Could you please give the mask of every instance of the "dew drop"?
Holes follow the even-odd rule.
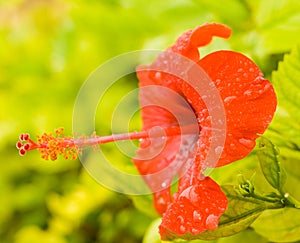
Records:
[[[239,72],[243,72],[243,70],[244,69],[240,68],[236,71]]]
[[[199,234],[200,232],[200,230],[195,228],[192,228],[191,232],[194,234]]]
[[[243,94],[247,96],[251,96],[252,95],[252,91],[250,90],[246,90]]]
[[[222,124],[224,123],[222,119],[219,119],[218,122],[220,125],[224,125]]]
[[[215,82],[216,85],[219,85],[221,81],[220,79],[216,79]]]
[[[181,225],[179,229],[180,231],[180,232],[184,233],[186,229],[187,228],[183,225]]]
[[[161,72],[156,72],[155,74],[155,78],[158,79],[160,79],[162,75],[161,76]]]
[[[250,139],[244,138],[240,138],[239,141],[239,143],[243,145],[248,148],[253,148],[255,145],[255,141],[254,141]]]
[[[269,83],[267,83],[264,87],[264,91],[266,91],[270,88],[271,84]]]
[[[164,188],[165,188],[167,184],[168,183],[164,182],[160,185]]]
[[[166,203],[164,198],[163,197],[159,197],[159,198],[160,199],[156,200],[156,204],[159,205],[165,205],[165,203]]]
[[[193,220],[197,222],[200,222],[202,218],[201,219],[201,214],[196,210],[194,210],[193,215]]]
[[[207,116],[206,119],[206,121],[211,122],[212,118],[212,116]]]
[[[192,204],[197,205],[199,202],[199,198],[196,192],[195,193],[195,188],[192,186],[191,186],[187,188],[180,194],[179,198],[184,197],[188,199],[189,199]]]
[[[255,71],[254,68],[250,68],[249,71],[250,72],[254,72]]]
[[[228,103],[237,98],[236,96],[229,96],[225,98],[224,101],[226,103]]]
[[[211,214],[207,217],[206,222],[206,227],[208,230],[212,230],[217,228],[218,226],[218,224],[219,218],[213,214]]]
[[[253,83],[258,84],[262,84],[260,83],[264,82],[265,79],[261,76],[257,76],[254,80]]]
[[[223,146],[217,146],[215,149],[215,153],[218,155],[220,155],[221,154],[223,150]]]
[[[183,224],[184,223],[184,219],[183,216],[180,215],[176,218],[179,220],[180,224]]]

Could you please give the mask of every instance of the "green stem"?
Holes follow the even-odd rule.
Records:
[[[265,202],[276,203],[281,202],[279,203],[283,204],[279,196],[278,199],[274,198],[265,197],[258,194],[253,193],[251,196],[251,197]]]
[[[300,209],[300,202],[295,198],[288,193],[286,193],[282,196],[285,197],[281,200],[283,200],[285,205],[291,207],[293,207],[297,209]]]

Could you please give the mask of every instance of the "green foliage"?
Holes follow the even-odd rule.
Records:
[[[253,225],[256,232],[265,237],[272,242],[290,242],[299,241],[300,229],[299,220],[300,222],[300,210],[293,208],[285,208],[281,209],[272,211],[267,211],[262,214]]]
[[[259,142],[259,150],[258,148],[257,154],[261,167],[263,173],[266,179],[272,187],[280,191],[285,183],[286,179],[286,176],[284,171],[280,164],[279,157],[279,153],[277,149],[272,143],[272,142],[263,137],[262,137]]]
[[[291,242],[299,240],[299,212],[300,205],[299,182],[300,184],[299,175],[299,138],[298,134],[299,130],[299,125],[298,118],[300,114],[300,110],[296,103],[300,101],[299,96],[299,83],[296,76],[300,69],[300,61],[299,48],[296,46],[290,54],[285,55],[284,60],[279,66],[278,71],[274,72],[273,77],[274,84],[278,98],[279,108],[271,127],[266,135],[279,145],[281,156],[278,156],[278,151],[270,141],[263,139],[264,146],[258,154],[264,167],[263,171],[270,184],[278,190],[284,196],[285,204],[293,206],[278,210],[265,212],[256,220],[252,226],[258,233],[264,236],[271,241]],[[283,175],[282,171],[286,171]],[[266,163],[270,166],[265,166]]]
[[[159,226],[161,222],[161,218],[157,218],[150,224],[147,230],[143,239],[143,243],[159,243],[161,242],[159,233],[158,232],[158,226]]]
[[[261,139],[260,144],[253,153],[241,161],[214,170],[211,175],[222,186],[230,201],[230,206],[221,219],[220,227],[216,230],[204,233],[201,239],[214,239],[212,243],[254,242],[258,243],[299,241],[300,199],[300,139],[299,135],[300,95],[300,44],[300,2],[295,0],[270,1],[266,0],[226,0],[223,5],[216,1],[202,0],[160,1],[119,0],[99,1],[65,0],[43,1],[1,1],[0,6],[0,101],[1,105],[0,120],[0,241],[20,243],[51,242],[63,243],[98,242],[133,242],[156,243],[160,242],[157,228],[160,221],[153,208],[150,195],[130,198],[111,192],[95,182],[81,167],[79,161],[67,161],[59,160],[54,163],[41,161],[37,153],[33,153],[23,158],[19,157],[14,146],[18,134],[27,131],[33,136],[63,125],[67,134],[71,134],[72,112],[78,90],[90,73],[100,64],[119,54],[136,49],[165,49],[181,32],[207,22],[221,22],[234,28],[231,40],[214,40],[212,45],[202,50],[202,55],[217,49],[233,49],[244,53],[255,59],[267,77],[271,78],[277,93],[279,106],[271,126]],[[110,134],[109,118],[123,93],[138,87],[136,77],[130,76],[125,78],[111,90],[112,94],[103,101],[104,109],[96,111],[97,128],[100,134]],[[134,171],[131,161],[115,151],[114,147],[108,145],[103,151],[114,161],[115,166],[125,171]],[[140,128],[140,121],[135,118],[131,125],[132,130]],[[190,242],[200,243],[208,241],[198,239]],[[237,182],[237,174],[242,174],[241,180]],[[255,180],[245,179],[255,174]],[[283,55],[285,59],[278,65]],[[125,118],[121,115],[120,122]]]
[[[299,46],[295,46],[291,53],[284,56],[284,61],[279,64],[278,71],[274,72],[273,76],[273,80],[276,92],[278,99],[278,103],[279,107],[274,120],[271,127],[274,132],[271,136],[275,138],[280,135],[279,139],[285,149],[293,150],[297,151],[300,146],[300,139],[298,135],[295,131],[300,131],[300,126],[298,120],[300,113],[299,103],[300,101],[300,94],[299,96],[300,85],[298,80],[298,76],[300,73],[300,55]]]

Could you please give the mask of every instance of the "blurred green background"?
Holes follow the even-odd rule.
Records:
[[[146,230],[156,216],[151,212],[146,213],[134,207],[132,198],[109,191],[98,184],[82,168],[80,162],[59,160],[54,162],[41,160],[37,152],[32,152],[23,158],[19,157],[15,144],[19,134],[28,131],[33,137],[45,131],[52,132],[54,128],[64,126],[67,134],[71,134],[73,105],[80,87],[92,71],[102,63],[117,55],[135,50],[150,49],[164,49],[173,42],[182,32],[207,22],[219,22],[229,25],[233,30],[232,38],[228,41],[217,39],[208,47],[202,49],[204,54],[216,49],[230,49],[246,53],[259,64],[266,76],[270,78],[271,72],[277,68],[278,61],[299,42],[300,24],[299,1],[239,0],[214,1],[206,0],[157,0],[151,1],[127,0],[93,0],[89,1],[77,0],[0,0],[0,155],[0,242],[32,243],[45,242],[65,243],[98,242],[112,242],[127,243],[142,242]],[[132,75],[122,85],[126,91],[137,87],[137,79]],[[99,132],[107,135],[109,121],[99,119],[98,128],[104,128]],[[156,235],[152,235],[148,232],[143,242],[159,242]],[[267,242],[250,232],[245,232],[257,242]],[[111,104],[105,112],[112,111],[115,97],[111,96]]]

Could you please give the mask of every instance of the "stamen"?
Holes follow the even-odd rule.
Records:
[[[66,159],[70,159],[73,160],[77,159],[77,154],[80,153],[82,147],[87,146],[91,146],[96,149],[98,145],[116,141],[125,140],[136,140],[143,139],[158,137],[162,137],[162,132],[151,133],[147,131],[136,132],[123,134],[119,134],[99,137],[94,132],[91,137],[83,137],[76,139],[70,136],[66,137],[64,134],[64,128],[59,128],[54,130],[54,134],[50,133],[44,133],[41,135],[37,136],[37,142],[31,141],[29,134],[25,133],[19,136],[19,140],[16,144],[17,149],[18,149],[21,156],[25,155],[27,151],[37,149],[41,153],[41,157],[46,160],[56,160],[60,154]],[[162,128],[164,136],[176,136],[182,134],[181,128],[177,126],[173,126],[175,127]],[[193,133],[193,129],[186,126],[185,128],[187,133]]]

